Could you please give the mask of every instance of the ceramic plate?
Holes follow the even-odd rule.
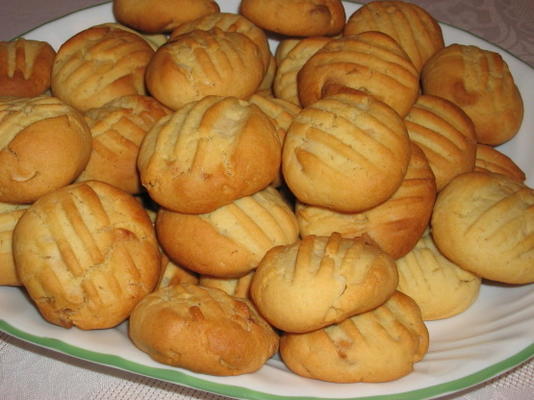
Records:
[[[334,384],[302,378],[288,371],[276,357],[256,373],[234,377],[217,377],[198,374],[157,363],[133,346],[127,336],[127,325],[123,324],[116,328],[98,331],[82,331],[74,328],[69,330],[55,326],[44,321],[20,288],[0,287],[0,329],[11,335],[47,348],[99,364],[103,364],[150,377],[206,391],[238,398],[255,399],[407,399],[431,398],[464,389],[502,373],[534,356],[534,285],[512,286],[484,284],[477,302],[464,313],[449,319],[428,322],[431,343],[429,351],[424,360],[416,364],[414,372],[396,381],[377,384]],[[499,148],[511,157],[527,174],[527,184],[534,188],[534,164],[531,159],[534,148],[534,113],[528,111],[534,110],[534,69],[493,45],[464,31],[442,24],[446,43],[473,44],[483,48],[501,53],[508,64],[524,99],[526,112],[521,130],[513,140]],[[26,34],[25,37],[47,41],[57,48],[72,35],[92,25],[113,20],[110,3],[79,11],[41,26]],[[238,0],[226,0],[219,2],[223,11],[237,12]],[[360,5],[345,3],[348,16]],[[273,39],[270,44],[277,46]]]

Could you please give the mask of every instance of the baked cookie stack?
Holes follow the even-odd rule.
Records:
[[[114,21],[86,28],[53,50],[46,42],[18,40],[0,45],[0,82],[0,285],[22,286],[46,321],[70,329],[108,329],[127,321],[131,342],[159,362],[211,375],[238,375],[257,371],[277,352],[289,370],[304,377],[331,382],[382,382],[402,378],[425,356],[431,342],[425,321],[454,317],[474,304],[485,279],[511,285],[534,282],[534,191],[525,185],[525,173],[496,147],[516,135],[523,115],[521,96],[502,57],[486,50],[459,44],[445,46],[439,23],[421,7],[402,1],[373,1],[347,16],[341,0],[242,0],[235,12],[220,11],[226,7],[212,0],[118,1],[113,2]]]

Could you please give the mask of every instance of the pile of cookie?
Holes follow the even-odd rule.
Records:
[[[224,12],[214,0],[113,1],[114,21],[93,26],[67,39],[56,51],[46,42],[22,39],[0,44],[0,285],[22,286],[48,323],[87,330],[112,328],[128,320],[130,341],[157,361],[206,374],[235,375],[258,371],[276,352],[291,371],[303,376],[331,382],[383,382],[406,376],[428,351],[429,337],[425,321],[453,317],[475,302],[484,279],[512,285],[534,282],[534,190],[525,185],[525,172],[495,147],[515,137],[523,117],[523,101],[504,60],[496,52],[461,44],[445,46],[440,26],[430,14],[414,4],[395,0],[370,2],[348,16],[341,0],[240,0],[238,12]]]

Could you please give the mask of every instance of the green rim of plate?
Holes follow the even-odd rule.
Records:
[[[178,369],[149,367],[117,356],[92,351],[68,344],[57,339],[33,335],[18,329],[3,320],[0,320],[0,330],[25,341],[50,349],[85,360],[90,361],[128,371],[141,375],[213,393],[245,399],[258,400],[277,400],[290,399],[294,400],[317,399],[327,399],[320,397],[282,396],[261,392],[237,386],[217,383],[195,377],[187,374]],[[534,356],[534,345],[533,343],[517,353],[503,360],[474,373],[458,379],[420,389],[400,393],[380,395],[365,397],[341,398],[337,400],[407,400],[426,399],[468,388],[492,378],[509,370],[528,360]],[[330,400],[336,400],[336,398],[326,398]]]

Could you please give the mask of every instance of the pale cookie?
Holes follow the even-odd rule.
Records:
[[[509,157],[495,148],[491,146],[481,144],[477,144],[476,150],[475,171],[499,173],[505,175],[518,182],[524,182],[526,178],[524,171]]]
[[[284,334],[280,341],[280,353],[283,360],[290,370],[301,376],[331,382],[345,383],[358,382],[384,382],[398,379],[412,372],[414,364],[422,359],[428,350],[429,340],[428,330],[421,318],[420,310],[414,301],[400,292],[396,292],[386,303],[371,311],[357,315],[333,325],[313,332],[302,334]]]
[[[224,376],[231,376],[254,372],[263,366],[268,359],[275,354],[278,348],[279,338],[273,330],[260,316],[246,299],[233,297],[218,289],[208,288],[187,284],[181,284],[160,289],[145,297],[134,310],[129,320],[129,336],[136,346],[158,362],[205,374]]]
[[[479,277],[461,268],[442,255],[436,247],[428,230],[423,237],[419,240],[414,249],[404,256],[396,261],[399,274],[399,283],[398,290],[411,297],[419,306],[424,320],[432,320],[448,318],[463,312],[473,304],[478,297],[481,281]]]
[[[222,290],[228,294],[232,296],[246,298],[250,298],[249,293],[251,282],[255,271],[250,271],[245,275],[241,277],[237,278],[218,278],[210,276],[205,275],[200,277],[199,282],[200,286],[215,288]]]
[[[332,324],[340,322],[349,317],[373,309],[386,301],[392,294],[397,286],[398,278],[394,260],[377,246],[364,238],[346,239],[335,233],[328,237],[307,236],[294,244],[276,247],[267,252],[255,272],[250,289],[251,298],[259,311],[269,323],[279,329],[287,332],[300,333],[313,331]]]
[[[452,180],[438,196],[431,221],[433,238],[439,250],[455,264],[483,278],[509,284],[524,284],[534,282],[534,190],[501,174],[478,172],[471,172],[459,176]]]
[[[0,203],[0,285],[18,286],[22,285],[18,277],[14,263],[12,247],[12,241],[13,231],[19,219],[20,219],[28,205],[21,205],[4,203]]]

